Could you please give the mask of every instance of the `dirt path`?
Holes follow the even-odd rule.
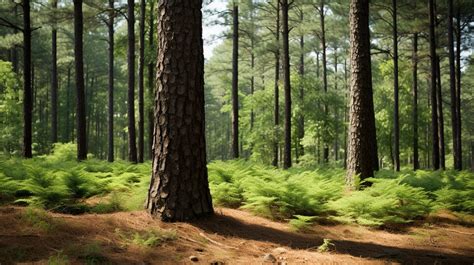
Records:
[[[317,225],[303,233],[294,233],[287,224],[275,222],[255,216],[243,211],[230,209],[217,209],[217,214],[211,218],[190,223],[165,223],[152,219],[144,212],[124,212],[99,215],[91,214],[76,216],[36,212],[14,207],[0,207],[0,264],[30,263],[47,265],[49,261],[67,261],[71,264],[209,264],[263,264],[265,254],[272,254],[277,260],[275,264],[384,264],[391,262],[395,264],[474,264],[474,228],[439,221],[414,227],[408,227],[402,232],[392,232],[367,228],[355,225]],[[174,238],[152,247],[147,247],[137,242],[135,235],[143,235],[150,230],[174,234]],[[316,250],[325,239],[331,239],[332,246],[328,252],[321,253]],[[190,256],[194,256],[199,260],[195,262],[190,260]]]

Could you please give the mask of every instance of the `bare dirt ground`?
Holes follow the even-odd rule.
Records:
[[[459,220],[447,213],[430,218],[424,224],[414,225],[393,231],[383,230],[353,225],[315,225],[305,232],[294,232],[288,224],[271,221],[240,210],[220,208],[216,210],[215,216],[190,223],[164,223],[151,218],[145,211],[100,214],[70,215],[46,213],[37,218],[24,208],[4,206],[0,208],[0,264],[62,264],[61,261],[66,261],[70,264],[272,264],[264,259],[264,255],[271,254],[276,258],[275,264],[474,264],[474,228],[460,225]],[[134,243],[123,236],[143,233],[148,230],[176,232],[175,238],[152,247],[148,247]],[[324,239],[331,239],[332,244],[327,252],[320,252],[316,249],[322,244]],[[191,261],[190,256],[194,256],[198,261]]]

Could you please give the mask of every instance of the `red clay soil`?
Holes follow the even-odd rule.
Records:
[[[70,264],[248,264],[270,264],[265,262],[264,256],[271,253],[276,259],[275,264],[474,264],[474,228],[459,225],[451,215],[447,214],[430,220],[423,225],[407,227],[401,232],[393,232],[354,225],[316,225],[304,232],[293,232],[288,224],[270,221],[240,210],[228,209],[217,209],[215,216],[190,223],[164,223],[151,218],[145,211],[115,213],[111,214],[89,214],[74,216],[61,214],[47,213],[34,222],[28,219],[27,209],[16,207],[0,207],[0,264],[47,264],[54,261],[66,261]],[[140,234],[147,230],[176,232],[176,238],[152,247],[137,245],[123,235]],[[318,252],[317,248],[323,243],[323,239],[331,239],[332,244],[327,252]],[[190,256],[195,256],[198,261],[191,261]]]

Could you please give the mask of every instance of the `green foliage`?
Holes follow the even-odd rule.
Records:
[[[312,225],[317,217],[315,216],[311,216],[295,215],[294,218],[289,221],[290,226],[296,230],[297,231],[303,231],[308,229],[308,227]]]
[[[372,225],[377,226],[385,224],[407,223],[418,217],[422,217],[431,211],[431,202],[428,197],[426,192],[422,188],[418,188],[403,184],[396,180],[376,179],[370,179],[373,184],[372,186],[359,191],[355,191],[337,200],[331,202],[331,207],[337,211],[340,216],[349,218],[363,225]]]
[[[332,242],[331,239],[328,239],[324,238],[323,240],[323,244],[321,245],[317,248],[318,252],[328,252],[330,249],[330,247],[334,247],[335,246]]]

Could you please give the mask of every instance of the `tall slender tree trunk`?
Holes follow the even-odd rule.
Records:
[[[157,72],[157,97],[156,104],[154,152],[152,167],[152,176],[146,205],[149,212],[165,221],[183,221],[213,214],[212,202],[208,184],[208,176],[206,164],[205,124],[204,103],[204,58],[203,54],[201,0],[191,1],[160,0],[158,6],[158,30],[159,36]],[[176,67],[179,65],[186,65],[186,67]]]
[[[460,9],[461,9],[460,1],[457,1],[456,24],[457,33],[456,38],[456,94],[456,113],[457,123],[456,121],[457,128],[456,130],[457,134],[456,136],[457,148],[456,152],[458,157],[457,161],[458,163],[454,168],[458,170],[462,170],[462,136],[461,138],[462,130],[461,107],[461,46],[461,34],[462,34]]]
[[[284,86],[285,108],[284,138],[283,166],[284,169],[290,168],[292,166],[291,153],[291,95],[290,72],[289,42],[288,12],[289,8],[288,0],[281,0],[282,22],[282,28],[283,50],[283,76]]]
[[[52,65],[51,88],[51,139],[52,143],[58,142],[58,131],[57,133],[58,125],[58,82],[57,59],[57,31],[55,23],[52,30],[52,51],[51,55],[52,61]],[[52,5],[53,10],[57,9],[57,0],[53,0]]]
[[[128,67],[128,109],[127,113],[128,117],[128,157],[129,161],[133,163],[137,163],[137,153],[136,138],[135,115],[135,103],[134,105],[135,97],[135,36],[134,27],[135,23],[134,6],[135,8],[134,0],[128,0],[127,16],[128,22],[128,61],[127,59]]]
[[[83,23],[82,0],[74,0],[74,33],[75,37],[74,46],[76,82],[76,101],[77,137],[77,156],[78,160],[83,160],[87,159],[86,114],[86,109],[84,81],[83,45]]]
[[[301,79],[300,83],[299,92],[300,110],[298,114],[297,132],[296,155],[296,160],[298,161],[299,156],[304,155],[304,148],[301,143],[304,137],[305,133],[305,128],[304,115],[302,109],[304,105],[304,87],[305,65],[305,59],[304,34],[301,34],[300,39],[300,53],[298,73]],[[300,10],[300,23],[304,23],[304,14],[302,10]]]
[[[348,169],[347,168],[348,148],[347,143],[348,125],[347,127],[348,119],[348,95],[350,92],[348,80],[347,60],[345,57],[344,62],[344,83],[345,93],[344,91],[345,98],[344,103],[345,101],[344,108],[344,135],[343,133],[344,139],[344,160],[343,165],[344,169]]]
[[[394,167],[396,171],[400,171],[400,156],[399,145],[400,139],[399,132],[400,134],[399,121],[399,90],[398,67],[398,41],[397,18],[397,0],[392,0],[392,4],[393,20],[392,24],[393,30],[393,49],[394,49],[393,53],[394,73],[394,163]]]
[[[413,106],[413,146],[413,169],[416,170],[420,168],[419,162],[418,143],[418,33],[413,33],[413,41],[412,64],[412,76],[413,82],[412,86]]]
[[[324,11],[325,7],[325,0],[321,0],[319,8],[320,24],[321,33],[322,55],[323,77],[323,86],[324,92],[326,95],[328,91],[327,68],[327,58],[326,43],[325,20],[325,15]],[[328,164],[329,158],[329,149],[328,144],[325,140],[324,144],[323,155],[324,162]],[[324,102],[324,108],[325,118],[326,122],[329,122],[329,111],[328,102]],[[326,128],[324,134],[328,134],[329,133]],[[325,127],[327,127],[327,123]]]
[[[451,117],[452,128],[453,142],[453,149],[454,168],[458,170],[457,165],[459,164],[458,159],[459,159],[457,137],[457,131],[458,127],[457,122],[458,121],[456,87],[455,57],[454,53],[453,20],[453,0],[448,0],[448,22],[447,20],[448,28],[448,43],[449,59],[450,81]]]
[[[275,133],[274,138],[275,136],[273,147],[273,157],[272,166],[278,166],[279,156],[279,127],[280,123],[279,112],[279,91],[280,69],[280,8],[281,10],[280,4],[280,0],[277,0],[276,21],[276,31],[275,29],[277,47],[275,53],[275,69],[274,92],[274,117]]]
[[[232,158],[239,158],[239,113],[238,90],[238,63],[239,29],[239,14],[238,5],[233,0],[233,9],[232,13],[233,19],[233,35],[232,42],[233,40],[232,61]]]
[[[145,123],[144,108],[144,79],[145,57],[144,59],[145,51],[145,26],[146,4],[145,0],[140,0],[140,17],[139,26],[140,30],[139,37],[140,46],[139,51],[139,57],[138,90],[138,110],[139,114],[138,123],[138,162],[143,164],[144,158],[144,133],[145,128],[144,123]]]
[[[444,116],[443,111],[442,88],[441,79],[440,62],[440,58],[438,54],[437,56],[436,62],[437,64],[437,74],[436,72],[437,80],[437,105],[438,111],[437,109],[438,119],[438,129],[440,160],[440,165],[441,169],[445,170],[445,151],[444,128]]]
[[[377,158],[376,151],[376,142],[375,119],[373,99],[370,50],[369,9],[369,0],[351,0],[349,17],[350,25],[351,89],[350,96],[349,140],[348,169],[346,180],[348,188],[355,189],[355,176],[359,175],[362,180],[366,178],[373,177],[374,167],[375,165],[373,159]]]
[[[155,63],[155,56],[152,56],[149,62],[148,67],[148,87],[149,97],[155,98],[154,84],[155,82],[154,68],[156,67]],[[154,20],[154,6],[155,0],[151,0],[150,3],[149,26],[149,30],[148,34],[149,40],[149,46],[151,50],[154,46],[154,29],[155,25]],[[149,122],[148,127],[149,125],[148,138],[149,142],[148,144],[150,151],[150,159],[153,155],[153,141],[154,119],[154,109],[153,104],[149,109],[148,114],[149,118]]]
[[[339,109],[337,105],[334,109],[336,122],[335,123],[335,130],[334,149],[334,155],[335,161],[339,161]],[[334,90],[337,91],[338,89],[338,80],[337,76],[338,68],[337,70],[338,64],[338,59],[337,46],[335,46],[334,49]]]
[[[440,163],[439,140],[438,134],[437,99],[437,90],[436,85],[437,81],[436,74],[436,53],[435,30],[434,3],[434,0],[429,0],[429,42],[430,50],[431,72],[431,80],[430,85],[431,97],[431,117],[432,139],[432,166],[435,170],[439,169]]]
[[[114,162],[114,100],[114,18],[115,14],[114,7],[114,0],[109,0],[109,9],[108,32],[108,41],[109,47],[108,54],[109,58],[108,73],[108,154],[107,158],[109,162]]]
[[[66,109],[65,122],[66,126],[65,141],[68,142],[72,141],[73,138],[71,134],[71,128],[74,127],[70,125],[71,107],[70,108],[71,96],[71,91],[70,93],[71,87],[71,68],[72,68],[69,64],[67,71],[67,80],[66,91],[67,89],[66,96]]]
[[[24,89],[23,116],[24,120],[23,137],[23,158],[32,158],[32,112],[33,108],[32,93],[32,82],[31,51],[31,36],[30,11],[30,0],[24,0],[22,5],[23,9],[23,53],[24,64],[23,75]]]

